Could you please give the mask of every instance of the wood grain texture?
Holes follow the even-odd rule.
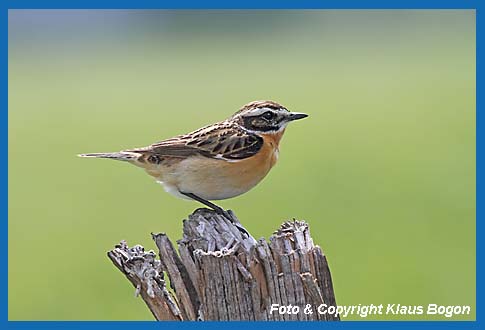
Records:
[[[339,320],[338,316],[317,313],[316,307],[322,304],[329,306],[336,305],[330,272],[326,258],[320,247],[314,245],[307,223],[295,220],[283,223],[279,229],[270,237],[269,242],[262,238],[258,240],[244,234],[230,221],[209,209],[197,209],[183,224],[183,238],[177,241],[178,252],[166,234],[151,234],[159,250],[160,261],[156,259],[153,251],[146,252],[140,245],[130,248],[123,242],[107,254],[120,271],[130,280],[157,320]],[[301,311],[296,314],[280,314],[276,312],[270,313],[272,304],[299,306]],[[313,313],[309,314],[302,312],[307,305],[312,306]],[[164,279],[165,273],[171,283],[169,288]],[[239,223],[234,214],[230,211],[234,222]]]

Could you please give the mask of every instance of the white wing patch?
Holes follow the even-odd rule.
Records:
[[[220,154],[218,154],[213,157],[216,159],[225,160],[225,161],[233,163],[238,162],[244,159],[229,159],[222,156],[224,155]]]

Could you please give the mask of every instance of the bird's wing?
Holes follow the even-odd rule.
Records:
[[[263,144],[263,138],[242,129],[236,124],[223,122],[218,124],[204,127],[188,134],[182,135],[155,143],[147,147],[143,148],[128,150],[126,151],[144,153],[164,157],[162,156],[178,157],[182,158],[195,155],[201,155],[210,158],[232,160],[239,160],[253,156],[260,150]]]

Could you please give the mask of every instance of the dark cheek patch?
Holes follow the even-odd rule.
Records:
[[[278,125],[274,123],[270,123],[266,121],[259,118],[251,117],[247,118],[244,118],[244,127],[250,130],[264,132],[270,131],[274,131],[279,129]]]
[[[265,128],[264,127],[269,125],[269,123],[261,119],[257,118],[255,119],[253,119],[252,123],[253,127],[261,128]]]
[[[244,127],[251,130],[253,130],[256,128],[253,125],[253,118],[244,118],[243,121]]]

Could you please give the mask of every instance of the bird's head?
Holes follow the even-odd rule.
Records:
[[[308,115],[303,113],[291,112],[283,106],[273,101],[254,101],[245,105],[231,117],[231,120],[237,121],[239,125],[240,125],[247,130],[256,133],[278,133],[283,131],[289,122],[307,117]]]

